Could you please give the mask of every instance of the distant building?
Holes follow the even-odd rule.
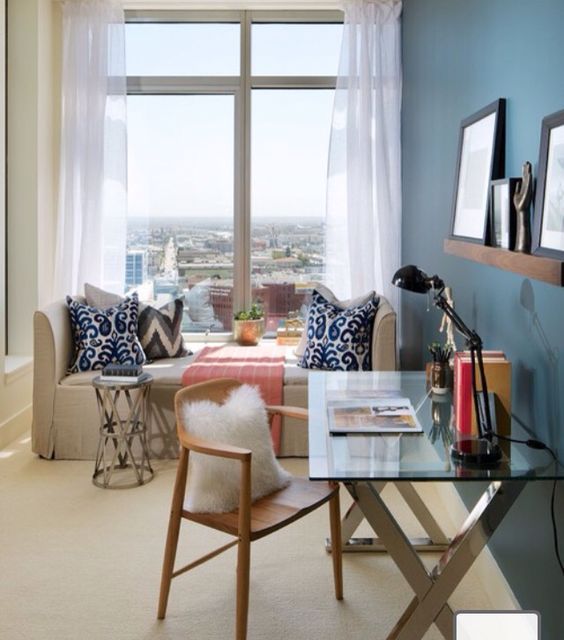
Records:
[[[209,297],[215,316],[222,324],[226,331],[232,331],[233,305],[232,299],[233,287],[232,283],[219,283],[214,282],[209,288]]]
[[[304,301],[305,293],[303,290],[297,290],[294,282],[263,282],[264,291],[263,296],[265,305],[268,306],[269,314],[287,318],[288,312],[299,310]]]
[[[267,330],[272,331],[276,329],[280,321],[288,316],[289,311],[299,311],[306,298],[307,290],[301,289],[297,291],[294,283],[282,282],[268,282],[260,285],[254,285],[252,289],[252,300],[260,305],[265,313]],[[229,280],[220,280],[209,284],[210,301],[217,319],[221,321],[225,330],[230,331],[232,327],[233,312],[239,310],[233,309],[233,282]]]
[[[233,281],[225,279],[212,281],[209,286],[210,301],[213,307],[215,316],[222,324],[226,331],[232,331],[233,314],[243,309],[233,309]],[[253,286],[252,291],[252,298],[253,302],[257,302],[264,310],[266,315],[268,315],[268,309],[265,303],[265,295],[267,291],[263,286]]]
[[[289,312],[299,311],[305,300],[307,292],[302,289],[296,289],[295,283],[283,282],[263,282],[263,294],[264,306],[267,311],[267,331],[275,331],[281,320],[287,318]]]
[[[126,285],[126,289],[143,284],[147,279],[147,256],[145,250],[129,250],[126,254],[126,272],[125,277]]]
[[[211,303],[210,296],[210,287],[212,280],[208,278],[189,288],[183,290],[185,302],[185,312],[182,327],[183,331],[192,332],[223,331],[224,327],[220,319],[216,317],[214,308]]]
[[[176,272],[171,272],[166,274],[157,276],[154,279],[154,295],[156,299],[160,295],[163,300],[164,296],[168,296],[168,299],[175,298],[179,291],[178,276]]]

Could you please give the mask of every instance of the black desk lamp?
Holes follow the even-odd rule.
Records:
[[[486,377],[484,370],[482,351],[483,344],[481,339],[475,331],[468,328],[444,296],[445,283],[436,275],[430,277],[414,265],[408,265],[399,269],[391,280],[394,285],[406,290],[417,293],[426,293],[432,289],[435,291],[433,303],[451,319],[455,327],[466,339],[466,345],[471,354],[473,399],[478,429],[478,438],[458,440],[451,446],[451,454],[455,461],[467,464],[483,466],[490,466],[498,462],[501,457],[501,450],[497,444],[492,441],[494,435],[491,418]],[[478,392],[476,382],[476,361],[477,361],[482,387],[482,391]]]

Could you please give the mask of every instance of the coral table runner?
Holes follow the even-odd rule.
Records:
[[[187,367],[182,377],[182,385],[186,386],[216,378],[226,377],[235,379],[248,384],[258,386],[265,403],[271,405],[281,405],[283,398],[283,383],[284,365],[286,349],[282,346],[272,345],[246,347],[234,346],[204,347],[196,356],[194,362]],[[281,428],[281,420],[278,415],[273,421],[271,433],[274,451],[278,455],[280,450]]]

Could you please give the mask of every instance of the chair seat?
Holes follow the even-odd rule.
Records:
[[[251,540],[255,540],[275,531],[311,512],[328,500],[338,491],[338,487],[333,487],[327,483],[315,482],[300,478],[292,478],[291,482],[287,487],[262,498],[253,503],[251,509]],[[238,536],[238,510],[227,513],[195,513],[183,509],[182,516],[187,519],[217,529],[234,536]]]

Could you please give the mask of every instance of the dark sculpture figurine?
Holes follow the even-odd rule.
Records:
[[[531,234],[530,207],[532,196],[532,167],[531,163],[527,161],[523,165],[522,179],[516,189],[512,200],[516,210],[516,228],[515,251],[525,253],[529,253],[531,248]]]

